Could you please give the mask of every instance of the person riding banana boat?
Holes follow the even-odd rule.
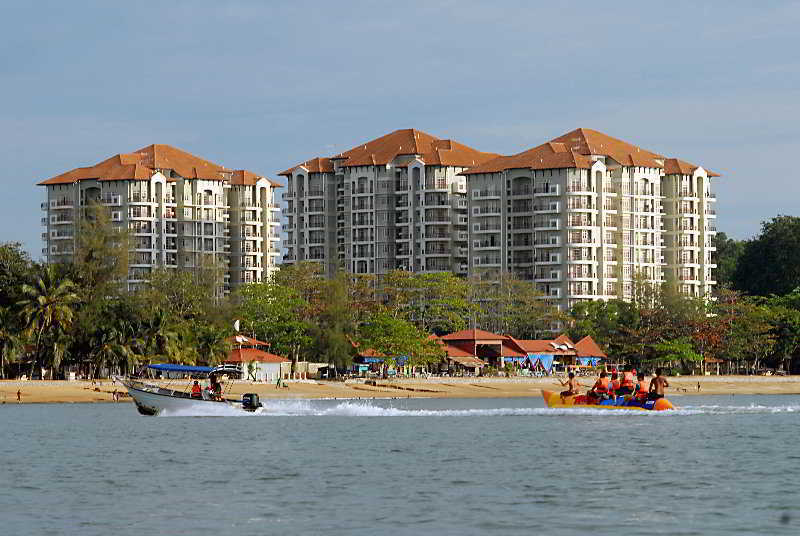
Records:
[[[634,376],[632,367],[626,367],[627,379],[624,375],[618,391],[627,391],[626,396],[615,391],[615,386],[608,376],[607,371],[602,371],[599,377],[592,387],[585,395],[581,395],[578,391],[579,384],[572,373],[567,382],[559,380],[560,384],[569,386],[568,390],[558,393],[542,390],[543,396],[548,407],[597,407],[611,409],[659,410],[674,409],[672,405],[664,396],[664,387],[670,386],[658,368],[656,376],[652,381],[645,377],[645,373],[639,373]],[[630,386],[626,389],[622,389],[623,384],[630,382]]]

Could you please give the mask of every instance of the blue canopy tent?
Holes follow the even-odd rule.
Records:
[[[147,368],[153,369],[164,372],[185,373],[209,373],[214,370],[212,367],[183,365],[177,364],[150,364]]]
[[[544,370],[549,373],[552,371],[553,363],[554,359],[554,355],[550,354],[536,354],[535,356],[538,360]]]

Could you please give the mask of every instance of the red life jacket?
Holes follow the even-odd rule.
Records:
[[[623,377],[621,384],[622,387],[628,387],[633,388],[634,386],[634,376],[632,372],[626,371],[628,372],[624,372]]]

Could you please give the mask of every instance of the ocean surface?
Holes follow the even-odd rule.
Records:
[[[541,399],[411,399],[393,400],[265,401],[270,410],[261,415],[139,416],[132,404],[2,405],[0,413],[0,533],[10,535],[285,535],[550,534],[554,535],[637,534],[703,535],[800,534],[800,396],[686,396],[672,398],[683,409],[659,413],[544,409]]]

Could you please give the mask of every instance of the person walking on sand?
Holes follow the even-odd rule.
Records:
[[[22,403],[21,398],[21,390],[18,389],[17,394],[17,398],[18,404],[20,404]]]
[[[665,377],[662,376],[662,369],[657,367],[656,372],[656,377],[652,379],[650,384],[649,391],[648,400],[656,400],[665,397],[665,388],[670,386]]]

